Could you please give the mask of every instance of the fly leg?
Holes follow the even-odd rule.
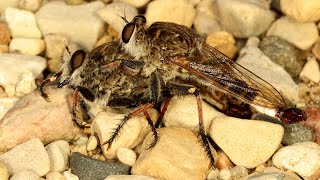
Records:
[[[48,94],[44,92],[44,87],[45,85],[55,81],[61,76],[62,72],[63,71],[59,71],[49,78],[47,78],[41,82],[39,89],[40,91],[41,96],[47,101],[49,102],[50,100]]]

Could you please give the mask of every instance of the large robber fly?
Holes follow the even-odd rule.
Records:
[[[214,97],[213,92],[218,90],[234,97],[245,103],[249,104],[260,112],[277,118],[286,123],[293,123],[306,120],[306,115],[304,111],[294,108],[289,108],[284,98],[273,86],[204,42],[205,38],[197,34],[187,27],[173,23],[161,22],[153,23],[150,27],[146,27],[146,20],[144,16],[138,15],[130,22],[123,18],[126,24],[122,32],[120,41],[102,45],[95,49],[86,58],[83,50],[76,51],[71,57],[70,62],[66,62],[60,71],[42,83],[40,89],[43,96],[48,97],[43,91],[43,86],[47,83],[54,80],[60,76],[62,77],[58,86],[61,87],[68,84],[75,89],[74,96],[74,105],[80,96],[86,104],[97,104],[107,106],[134,106],[139,102],[140,106],[126,116],[106,143],[110,146],[122,127],[130,117],[144,113],[154,134],[154,141],[151,146],[155,145],[158,136],[154,127],[158,127],[172,95],[181,95],[194,94],[197,98],[199,121],[199,132],[208,156],[213,164],[214,160],[210,150],[209,143],[204,131],[202,109],[201,96]],[[165,99],[166,99],[156,126],[152,123],[146,111],[150,107],[159,105]]]

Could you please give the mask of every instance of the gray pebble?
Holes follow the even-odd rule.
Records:
[[[282,143],[286,145],[290,145],[295,143],[308,141],[312,141],[313,137],[313,134],[311,130],[306,127],[305,127],[298,123],[294,123],[296,124],[291,124],[285,125],[285,129],[284,136],[282,140]]]

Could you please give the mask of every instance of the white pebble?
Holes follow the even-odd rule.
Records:
[[[49,34],[45,36],[44,35],[44,39],[46,47],[46,56],[50,58],[61,58],[62,55],[66,48],[65,45],[68,45],[68,41],[66,37],[62,35],[58,34]]]
[[[133,165],[135,162],[137,158],[137,157],[136,153],[132,150],[127,148],[119,148],[117,151],[117,157],[121,163],[122,161],[122,163],[130,166],[134,166]]]
[[[39,180],[40,176],[34,171],[30,169],[26,169],[28,170],[23,170],[19,172],[18,172],[11,177],[10,180]]]
[[[276,167],[280,168],[281,169],[287,169],[292,171],[307,179],[315,173],[320,167],[320,147],[317,143],[311,142],[300,142],[302,143],[298,143],[288,146],[286,146],[278,150],[274,155],[272,159],[272,161]]]
[[[304,82],[308,82],[310,81],[314,83],[318,83],[320,80],[320,74],[319,65],[315,57],[310,57],[304,66],[299,76],[301,80],[306,81]]]
[[[221,169],[223,170],[220,170],[218,177],[220,180],[227,180],[231,179],[231,174],[230,170],[226,169]]]
[[[34,14],[30,12],[25,10],[21,10],[14,8],[7,8],[3,14],[4,18],[8,25],[11,33],[12,38],[41,38],[41,33],[38,28],[37,25],[36,19]],[[27,45],[27,44],[28,43],[24,44]]]
[[[46,174],[46,180],[65,180],[65,177],[59,172],[48,172],[50,173]]]
[[[48,153],[50,161],[50,172],[63,172],[67,168],[68,162],[68,157],[70,154],[70,148],[68,142],[67,142],[63,140],[59,140],[51,143],[46,146],[46,149]]]
[[[320,1],[318,0],[282,0],[280,1],[281,7],[281,11],[285,14],[301,22],[308,22],[312,21],[314,22],[319,20],[320,18]]]
[[[37,86],[35,82],[35,77],[34,77],[32,72],[28,71],[24,73],[23,72],[21,79],[18,83],[16,87],[16,95],[17,97],[21,97],[27,94],[28,94],[33,91],[37,88]]]
[[[207,177],[207,180],[216,180],[218,178],[219,174],[219,170],[215,168],[216,169],[212,169],[209,173]]]
[[[216,31],[220,31],[221,29],[221,27],[218,21],[218,19],[219,19],[215,1],[213,0],[203,0],[197,5],[196,10],[197,12],[194,21],[194,27],[197,32],[201,34],[203,33],[208,34]]]
[[[126,16],[126,19],[130,22],[138,13],[137,9],[130,5],[123,3],[119,2],[115,2],[107,5],[103,8],[98,10],[97,13],[100,17],[112,27],[120,34],[121,33],[123,28],[126,24],[121,18],[122,15],[124,18],[124,12]]]
[[[97,145],[98,145],[98,141],[96,137],[94,136],[90,136],[87,142],[87,147],[86,145],[87,151],[91,151],[95,149],[96,149]]]
[[[37,11],[40,7],[41,3],[42,0],[20,0],[19,3],[19,7],[22,9],[33,12]]]
[[[315,24],[316,23],[310,22],[302,23],[288,17],[282,17],[273,22],[267,33],[267,36],[277,36],[282,38],[293,44],[302,50],[306,50],[312,46],[316,41],[318,37],[318,30]]]
[[[63,172],[63,174],[65,178],[65,180],[79,180],[79,178],[75,175],[68,171],[64,171],[66,172]]]
[[[42,39],[32,38],[13,38],[10,43],[9,46],[9,51],[12,52],[17,52],[25,54],[36,55],[40,54],[45,48],[45,44],[43,40]]]
[[[157,0],[150,2],[147,7],[145,15],[147,20],[147,24],[152,24],[152,23],[161,21],[162,22],[171,22],[187,26],[187,27],[191,27],[193,23],[196,13],[196,11],[192,3],[188,1],[184,0]]]

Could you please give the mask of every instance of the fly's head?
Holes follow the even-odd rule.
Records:
[[[134,18],[131,22],[127,23],[123,29],[121,34],[121,38],[122,44],[126,52],[137,59],[141,59],[140,58],[148,55],[149,54],[147,46],[148,42],[146,34],[146,30],[145,27],[146,23],[146,19],[143,15],[139,15],[134,17]]]

